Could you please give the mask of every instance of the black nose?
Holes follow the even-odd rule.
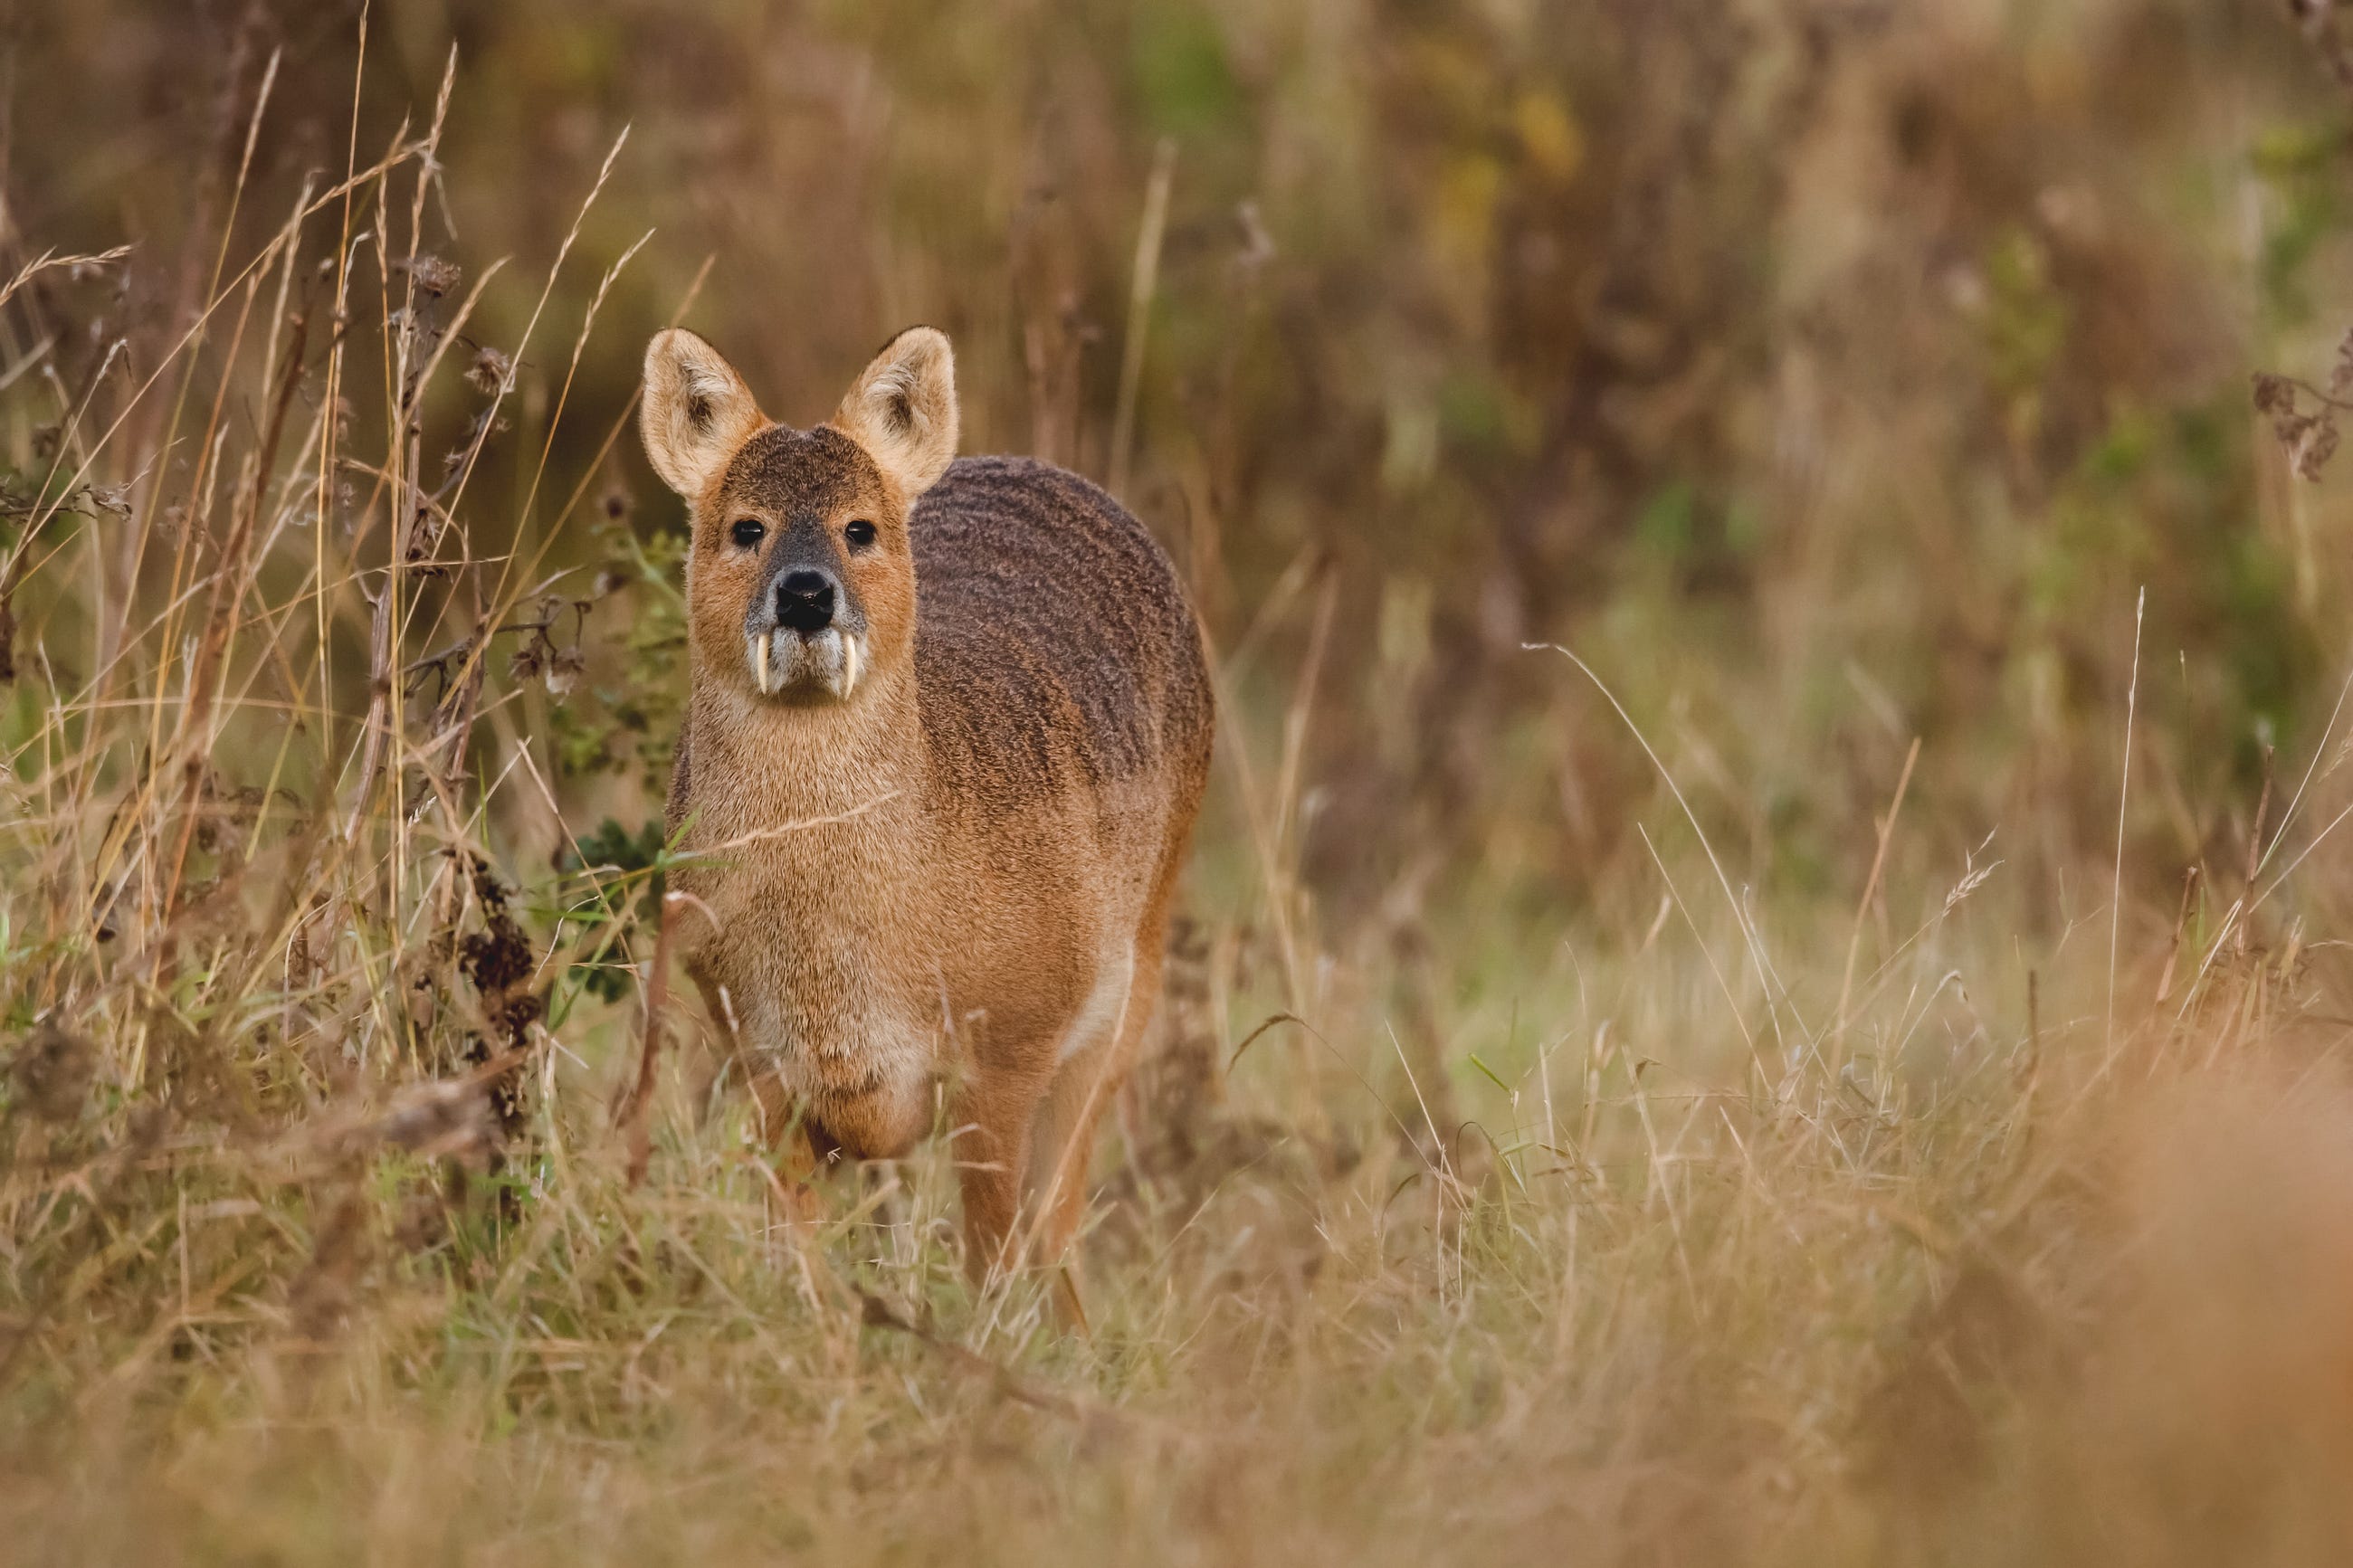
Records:
[[[803,569],[787,572],[776,585],[776,615],[779,626],[807,636],[824,630],[832,624],[836,600],[835,585],[829,576],[818,571]]]

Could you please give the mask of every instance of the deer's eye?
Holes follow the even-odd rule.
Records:
[[[756,520],[744,519],[733,523],[731,531],[732,539],[737,546],[747,549],[756,547],[765,537],[766,531],[765,525]]]
[[[871,522],[864,520],[855,520],[847,524],[844,531],[844,539],[852,550],[862,551],[871,547],[877,539],[877,530]]]

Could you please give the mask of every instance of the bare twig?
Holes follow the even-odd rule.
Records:
[[[626,1133],[628,1184],[633,1188],[642,1184],[649,1163],[651,1110],[662,1039],[676,914],[691,901],[686,892],[672,890],[666,892],[660,903],[655,949],[645,983],[646,1010],[638,1071],[632,1089],[623,1097],[615,1120]]]

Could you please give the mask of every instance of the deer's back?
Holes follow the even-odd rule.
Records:
[[[1032,458],[962,458],[919,502],[909,522],[919,593],[914,665],[932,761],[959,797],[985,813],[1011,812],[1081,787],[1100,795],[1123,784],[1164,784],[1166,802],[1188,814],[1207,770],[1213,708],[1198,627],[1168,558],[1141,524],[1105,492],[1079,476]]]

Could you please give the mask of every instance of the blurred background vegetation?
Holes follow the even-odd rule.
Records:
[[[2337,0],[12,0],[0,33],[0,1540],[61,1560],[934,1560],[1848,1562],[2346,1562],[2353,1444],[2352,927],[2344,704],[2353,523],[2335,425],[2353,395],[2353,9]],[[677,319],[716,340],[779,418],[816,422],[891,331],[928,321],[955,339],[968,450],[1035,451],[1111,484],[1168,546],[1204,612],[1225,724],[1155,1054],[1094,1173],[1092,1339],[1051,1332],[1032,1279],[975,1296],[958,1269],[946,1153],[840,1177],[831,1218],[803,1226],[714,1061],[683,1049],[648,1121],[613,1112],[659,1016],[647,983],[666,772],[683,683],[681,510],[640,458],[631,412],[647,334]]]
[[[183,331],[217,239],[265,62],[286,52],[237,218],[236,255],[269,235],[304,177],[329,181],[428,117],[452,47],[457,68],[425,243],[471,282],[503,256],[467,335],[512,352],[539,307],[539,284],[618,136],[628,133],[522,355],[520,386],[466,500],[478,552],[551,526],[580,475],[594,488],[553,542],[558,563],[607,559],[613,521],[654,542],[680,521],[627,437],[599,456],[648,333],[681,311],[734,356],[778,417],[821,418],[873,344],[909,321],[944,326],[958,347],[969,449],[1037,451],[1122,487],[1194,583],[1243,714],[1273,752],[1298,711],[1302,801],[1288,834],[1302,889],[1336,935],[1425,895],[1647,918],[1630,829],[1661,786],[1589,688],[1529,642],[1571,643],[1716,787],[1701,805],[1757,887],[1805,893],[1857,886],[1908,741],[1924,739],[1912,845],[1942,861],[2010,823],[2002,851],[2045,891],[2114,830],[2117,733],[2142,587],[2156,788],[2131,826],[2148,878],[2241,860],[2269,753],[2311,721],[2347,596],[2342,502],[2294,479],[2248,402],[2250,370],[2324,371],[2348,290],[2348,100],[2276,5],[2193,0],[1015,0],[982,5],[405,0],[371,16],[362,76],[353,3],[16,5],[5,183],[12,247],[139,248],[105,279],[37,285],[60,324],[57,374],[79,389],[119,335],[134,374]],[[640,743],[659,777],[661,706],[595,653],[576,700],[533,715],[588,812],[644,813],[619,781]],[[565,351],[606,268],[650,230],[614,284],[567,393]],[[1139,230],[1164,157],[1166,221],[1138,312]],[[1124,357],[1141,335],[1130,458],[1114,452]],[[38,604],[18,605],[19,637],[72,646]],[[513,823],[526,855],[548,851],[550,824]],[[185,446],[123,483],[164,483]],[[471,406],[437,392],[452,440]]]

